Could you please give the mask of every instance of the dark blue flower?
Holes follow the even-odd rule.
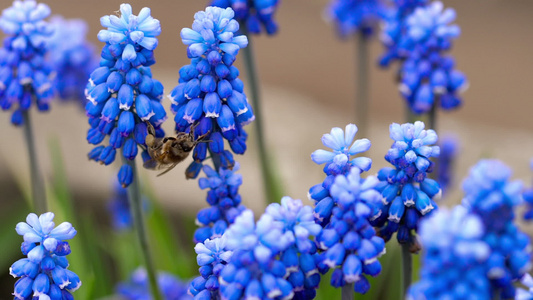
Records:
[[[278,25],[274,19],[274,14],[275,14],[280,1],[278,0],[211,0],[211,5],[214,6],[224,8],[232,8],[235,12],[235,19],[246,27],[247,31],[256,34],[260,34],[263,29],[263,27],[267,34],[271,35],[276,33],[278,29]]]
[[[520,230],[514,222],[514,209],[522,203],[522,183],[518,181],[510,181],[512,171],[502,162],[495,160],[482,160],[471,168],[469,176],[463,182],[463,189],[465,193],[463,200],[463,205],[480,218],[485,228],[484,241],[491,247],[491,253],[486,265],[486,275],[490,280],[492,296],[505,299],[514,298],[516,291],[513,282],[523,277],[531,268],[530,238]]]
[[[338,32],[341,37],[346,37],[360,31],[363,35],[368,36],[372,34],[382,18],[384,18],[388,10],[382,0],[332,0],[326,11],[327,17],[331,19],[335,24]]]
[[[421,222],[419,233],[420,241],[422,245],[422,267],[420,271],[420,280],[412,285],[408,292],[408,299],[491,299],[490,284],[485,272],[485,267],[489,259],[491,252],[490,246],[483,239],[485,233],[483,223],[477,215],[470,212],[463,206],[456,206],[452,211],[441,210]]]
[[[524,220],[529,221],[533,220],[533,187],[530,187],[525,189],[522,196],[525,201],[526,207],[526,211],[524,215]],[[530,167],[533,171],[533,160],[532,159],[530,163]]]
[[[149,159],[146,149],[145,138],[147,134],[147,127],[146,122],[150,122],[155,128],[157,137],[165,136],[160,126],[166,120],[166,114],[161,102],[163,91],[163,87],[160,82],[152,78],[152,73],[149,66],[155,63],[153,51],[157,45],[157,37],[161,30],[159,21],[151,17],[149,8],[143,8],[137,16],[132,14],[132,10],[130,4],[121,4],[119,17],[113,15],[101,17],[101,23],[108,30],[101,30],[98,36],[99,40],[106,43],[101,53],[100,67],[96,68],[91,74],[87,85],[86,94],[89,101],[86,106],[86,111],[91,127],[88,132],[87,137],[88,142],[97,146],[95,149],[99,149],[106,136],[109,136],[109,146],[102,149],[99,156],[95,155],[95,151],[91,151],[89,158],[107,165],[115,160],[117,149],[122,149],[122,155],[129,160],[134,160],[138,152],[138,145],[143,151],[143,159]],[[125,187],[129,185],[133,179],[132,169],[124,164],[118,175],[120,183]]]
[[[130,300],[151,300],[152,298],[149,287],[148,278],[146,270],[142,268],[138,268],[132,273],[129,281],[118,284],[116,290],[119,295],[125,299]],[[157,283],[164,299],[169,300],[192,300],[191,296],[187,294],[187,284],[171,274],[163,272],[159,272],[157,275]]]
[[[439,143],[441,151],[437,161],[437,180],[439,183],[444,194],[448,190],[453,183],[454,179],[454,171],[458,153],[459,151],[459,141],[457,137],[451,136],[445,136]]]
[[[49,109],[49,103],[54,95],[54,90],[51,77],[51,66],[44,58],[48,50],[47,42],[54,29],[44,19],[50,15],[50,9],[47,5],[30,0],[20,1],[16,0],[11,7],[4,9],[0,18],[0,28],[6,35],[0,50],[0,107],[4,110],[14,109],[11,122],[15,125],[23,124],[22,111],[28,110],[34,102],[39,111],[45,111]]]
[[[408,243],[413,246],[413,251],[417,251],[416,242],[411,231],[417,231],[419,220],[437,207],[435,200],[440,199],[441,189],[437,181],[426,177],[432,171],[434,162],[430,162],[430,158],[439,156],[440,152],[439,146],[433,146],[439,138],[433,129],[424,130],[424,122],[417,121],[413,124],[407,123],[401,125],[394,123],[390,125],[390,137],[395,141],[385,156],[386,160],[392,164],[394,168],[386,167],[378,171],[378,178],[380,182],[375,189],[381,193],[382,202],[379,212],[373,216],[371,224],[379,229],[379,235],[388,241],[394,233],[398,231],[397,238],[400,243]]]
[[[86,22],[80,19],[72,19],[66,20],[59,16],[53,16],[50,23],[54,29],[54,33],[50,38],[47,59],[54,68],[55,76],[54,84],[57,89],[61,99],[77,99],[84,106],[86,102],[85,89],[91,73],[98,65],[98,61],[94,45],[86,40],[86,36],[88,29]]]
[[[242,82],[238,77],[239,71],[233,64],[239,49],[246,47],[248,43],[246,36],[242,35],[235,35],[240,26],[237,21],[233,19],[234,13],[231,8],[208,7],[205,11],[196,12],[192,28],[184,28],[181,32],[182,42],[188,46],[187,51],[188,55],[191,59],[191,64],[181,67],[179,83],[169,95],[172,103],[171,108],[175,115],[176,131],[185,132],[189,130],[193,124],[198,124],[195,130],[195,137],[207,134],[206,139],[212,141],[208,144],[201,144],[195,147],[193,154],[194,164],[202,163],[206,159],[208,150],[212,157],[220,158],[224,166],[230,168],[234,162],[231,153],[225,150],[223,139],[227,140],[232,151],[237,154],[243,154],[246,149],[247,134],[242,127],[255,119],[252,109],[244,92]],[[188,176],[198,175],[194,172],[187,172]]]
[[[50,212],[38,216],[32,213],[28,215],[25,222],[17,223],[16,230],[19,235],[23,236],[24,240],[21,246],[21,251],[28,257],[19,260],[10,267],[10,273],[14,278],[21,277],[15,284],[14,293],[15,299],[25,300],[34,297],[50,299],[71,299],[72,295],[70,293],[75,291],[81,286],[81,282],[78,276],[73,272],[67,269],[69,264],[65,256],[70,254],[70,247],[66,240],[72,239],[77,232],[70,223],[64,222],[56,227],[53,221],[54,214]]]
[[[199,179],[199,185],[201,189],[209,189],[206,200],[210,206],[199,211],[196,221],[200,228],[195,231],[194,238],[195,243],[201,243],[207,239],[211,239],[222,236],[226,229],[245,208],[241,203],[241,197],[237,191],[242,183],[242,175],[235,172],[241,167],[236,162],[232,170],[222,167],[217,172],[207,165],[203,165],[203,170],[207,177]]]

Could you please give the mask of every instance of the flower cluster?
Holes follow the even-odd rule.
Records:
[[[533,220],[533,186],[529,188],[525,189],[522,196],[525,201],[526,207],[526,211],[524,215],[524,220],[529,221]],[[533,169],[533,159],[530,163],[530,168]]]
[[[14,293],[14,297],[21,300],[30,299],[73,299],[71,292],[76,290],[81,286],[81,282],[78,276],[73,272],[67,269],[69,263],[65,256],[71,253],[69,244],[66,240],[72,239],[77,232],[70,223],[64,222],[56,227],[53,221],[54,214],[50,212],[38,216],[32,213],[28,215],[25,222],[21,222],[17,224],[16,229],[17,233],[23,237],[24,241],[21,246],[22,253],[28,257],[17,261],[10,267],[10,274],[14,277],[21,277],[15,284]]]
[[[483,240],[490,246],[490,256],[486,265],[486,277],[490,278],[491,288],[491,294],[503,299],[514,298],[516,290],[512,282],[519,279],[531,269],[530,241],[528,236],[519,230],[514,222],[514,210],[521,202],[522,183],[518,181],[510,181],[511,170],[501,162],[496,160],[482,160],[470,169],[469,176],[463,181],[463,188],[465,195],[462,204],[479,217],[484,225],[486,231]]]
[[[118,181],[115,181],[114,187],[113,196],[108,205],[108,210],[111,214],[112,218],[112,224],[114,229],[121,230],[127,229],[133,227],[133,221],[132,216],[130,211],[130,207],[128,199],[127,189],[123,187]]]
[[[98,63],[94,45],[86,40],[86,36],[88,29],[87,23],[83,20],[79,19],[72,19],[66,20],[60,16],[53,16],[50,23],[54,30],[54,32],[49,41],[49,50],[47,55],[47,59],[54,68],[56,76],[54,81],[54,85],[57,89],[61,99],[78,99],[82,105],[85,105],[86,99],[84,91],[91,72],[97,67]]]
[[[148,282],[148,276],[146,270],[142,268],[139,268],[132,273],[129,281],[118,284],[116,288],[117,293],[121,296],[121,299],[134,300],[148,300],[152,299]],[[187,284],[181,281],[173,275],[168,273],[159,272],[157,276],[157,283],[163,297],[167,300],[191,300],[192,298],[187,293]]]
[[[380,194],[374,188],[379,182],[376,177],[369,177],[363,180],[360,176],[361,171],[357,168],[352,168],[349,174],[336,176],[330,190],[333,200],[323,200],[316,205],[315,212],[320,218],[325,215],[331,214],[330,221],[317,239],[321,249],[325,251],[320,262],[330,268],[334,268],[331,281],[332,286],[338,287],[353,283],[355,292],[365,293],[369,290],[370,285],[365,275],[376,276],[381,272],[381,265],[377,258],[385,252],[385,241],[376,235],[376,232],[370,223],[371,218],[375,215],[379,215]]]
[[[122,155],[129,160],[134,160],[138,152],[138,146],[145,148],[145,140],[147,133],[147,126],[145,122],[150,122],[155,127],[157,138],[165,135],[160,127],[166,118],[166,113],[160,101],[163,93],[163,85],[153,78],[149,66],[154,63],[153,51],[157,45],[157,37],[161,31],[159,20],[150,17],[150,8],[143,8],[137,16],[132,14],[132,7],[128,4],[122,4],[120,7],[121,17],[110,15],[101,18],[101,24],[109,29],[99,31],[98,40],[106,43],[101,53],[100,67],[93,71],[87,86],[86,94],[89,101],[86,106],[86,112],[91,127],[88,131],[87,138],[88,142],[97,146],[89,153],[89,158],[106,165],[112,163],[115,159],[117,149],[122,149]],[[128,186],[133,180],[132,168],[125,163],[121,168],[118,175],[120,183],[124,186]],[[107,135],[110,141],[108,146],[100,145]],[[148,153],[144,150],[143,159],[149,159]]]
[[[418,113],[427,113],[433,105],[439,105],[444,109],[452,109],[458,107],[461,103],[459,93],[467,88],[468,83],[464,74],[455,69],[455,60],[449,56],[443,56],[443,52],[451,49],[452,41],[460,35],[460,28],[456,25],[450,25],[455,19],[455,11],[450,8],[443,10],[442,2],[434,2],[424,7],[417,7],[412,14],[406,18],[404,27],[397,30],[402,30],[401,37],[395,46],[397,56],[403,60],[400,72],[400,83],[399,88],[401,93],[408,102],[413,112]]]
[[[380,182],[376,188],[382,194],[382,204],[380,210],[380,215],[376,215],[371,225],[379,228],[379,235],[388,241],[394,232],[398,232],[397,239],[401,243],[415,244],[411,231],[416,231],[419,219],[433,210],[436,206],[435,200],[440,198],[441,192],[439,184],[434,180],[427,177],[427,173],[432,172],[434,162],[429,161],[431,157],[438,157],[440,153],[440,148],[432,145],[437,142],[438,137],[435,131],[430,129],[426,130],[423,122],[418,121],[413,124],[407,123],[401,125],[396,123],[390,124],[390,136],[394,141],[384,158],[395,167],[393,168],[388,167],[381,169],[378,173],[378,178]],[[414,247],[411,251],[418,251]]]
[[[387,9],[382,0],[332,0],[326,11],[327,17],[334,21],[338,32],[341,37],[347,37],[359,31],[365,36],[370,36],[379,22],[387,15]]]
[[[453,183],[454,179],[454,171],[456,160],[457,155],[459,150],[459,140],[455,137],[450,136],[446,136],[440,140],[439,146],[441,150],[440,154],[437,160],[437,170],[436,174],[437,180],[440,185],[444,194]]]
[[[218,172],[207,165],[203,165],[203,170],[207,177],[199,179],[199,185],[201,189],[209,189],[207,196],[207,201],[211,206],[207,208],[200,210],[197,215],[197,224],[202,227],[197,229],[194,235],[194,241],[199,244],[207,239],[211,239],[222,236],[226,229],[245,208],[241,203],[241,197],[237,191],[242,183],[242,175],[234,172],[239,171],[239,165],[237,162],[232,170],[221,167]]]
[[[470,212],[464,206],[456,206],[452,211],[440,210],[421,222],[419,234],[420,241],[423,247],[422,260],[422,267],[420,273],[420,280],[412,285],[408,292],[408,299],[490,299],[490,284],[485,274],[485,265],[490,255],[490,246],[482,239],[485,233],[483,224],[478,216]]]
[[[178,86],[174,88],[169,97],[172,103],[171,107],[175,115],[176,131],[183,132],[189,129],[193,124],[198,123],[195,132],[196,136],[208,134],[206,138],[211,143],[201,143],[196,146],[193,153],[194,162],[190,165],[186,173],[189,178],[196,178],[201,168],[201,163],[206,159],[207,151],[221,159],[224,167],[231,168],[234,163],[232,153],[224,149],[224,138],[228,141],[231,149],[234,153],[241,154],[245,152],[247,135],[242,127],[255,119],[254,115],[243,89],[243,82],[238,78],[239,70],[233,64],[239,50],[249,44],[245,35],[235,36],[240,24],[233,19],[234,13],[231,8],[207,7],[205,11],[201,11],[195,14],[195,20],[191,29],[187,28],[182,29],[181,34],[183,43],[188,46],[187,51],[192,63],[183,67],[179,71],[180,77]]]
[[[14,109],[11,120],[14,125],[20,125],[24,122],[23,117],[23,112],[28,110],[34,101],[39,111],[48,111],[49,103],[55,94],[50,75],[52,68],[44,58],[48,50],[46,42],[54,29],[44,19],[50,15],[50,9],[47,5],[31,0],[15,0],[12,6],[3,10],[0,19],[0,29],[7,35],[0,50],[0,107],[4,110]]]
[[[346,175],[354,167],[366,172],[371,168],[372,160],[366,157],[352,157],[358,154],[368,151],[371,145],[369,139],[359,139],[354,141],[358,128],[353,124],[349,124],[345,127],[345,131],[337,127],[332,128],[330,133],[322,135],[322,143],[333,151],[318,149],[311,154],[311,159],[318,164],[324,164],[324,170],[326,177],[323,182],[310,188],[308,197],[315,201],[318,207],[321,201],[331,202],[333,201],[330,197],[330,188],[334,180],[336,175],[342,174]],[[319,223],[325,226],[329,221],[329,213],[318,218]],[[326,206],[329,204],[321,204]]]
[[[262,27],[263,27],[267,34],[271,35],[276,33],[278,30],[278,26],[274,19],[274,15],[277,9],[280,0],[212,0],[211,5],[217,7],[226,8],[231,7],[235,12],[235,19],[245,26],[246,30],[252,33],[257,34],[261,33]]]
[[[196,300],[204,300],[217,299],[219,287],[219,277],[222,270],[228,262],[232,255],[232,251],[228,251],[226,248],[226,238],[225,236],[218,238],[208,239],[201,243],[197,243],[195,247],[195,251],[197,254],[197,262],[200,267],[199,269],[200,275],[191,282],[189,288],[189,292]]]

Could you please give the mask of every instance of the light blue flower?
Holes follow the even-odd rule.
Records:
[[[134,160],[141,148],[143,160],[151,159],[146,150],[147,126],[145,122],[149,122],[154,126],[156,138],[165,136],[160,126],[166,119],[166,112],[161,102],[163,91],[163,86],[159,81],[152,78],[152,73],[149,66],[155,63],[153,51],[157,44],[156,36],[160,33],[159,21],[150,16],[150,9],[144,7],[138,16],[132,15],[130,4],[122,4],[120,8],[121,16],[105,16],[101,18],[101,24],[109,29],[100,31],[99,40],[106,42],[101,54],[100,66],[91,73],[86,91],[86,96],[89,101],[86,106],[86,113],[89,118],[90,129],[87,134],[88,142],[96,146],[89,154],[89,158],[106,165],[111,164],[116,158],[117,150],[122,150],[122,155],[129,160]],[[133,181],[132,168],[124,164],[118,174],[119,181],[125,188]],[[109,135],[108,146],[101,145]]]
[[[130,281],[119,283],[116,288],[117,293],[123,298],[129,300],[149,300],[153,299],[150,291],[146,269],[138,268],[131,274]],[[190,300],[194,298],[187,294],[187,283],[182,281],[172,274],[163,272],[159,272],[157,275],[157,283],[163,297],[167,300]]]
[[[11,120],[14,125],[21,125],[23,121],[23,111],[27,111],[34,103],[41,112],[49,109],[49,102],[53,98],[55,91],[51,81],[51,72],[52,68],[44,58],[48,50],[46,43],[52,33],[53,29],[44,19],[50,15],[50,8],[44,4],[37,4],[34,0],[17,1],[13,2],[12,6],[3,10],[0,19],[0,29],[7,35],[0,48],[0,107],[4,110],[14,109]]]
[[[245,26],[249,32],[256,34],[260,34],[263,28],[269,36],[278,32],[278,25],[274,19],[274,16],[277,10],[280,0],[212,0],[210,5],[218,7],[225,8],[231,7],[235,12],[235,19]]]
[[[48,44],[50,49],[47,55],[47,58],[53,67],[56,76],[54,82],[61,99],[77,99],[83,106],[86,103],[85,90],[90,74],[98,66],[98,61],[94,45],[86,40],[86,36],[88,29],[87,23],[81,19],[69,19],[67,20],[60,16],[53,16],[50,23],[54,30],[54,34],[50,38]]]
[[[181,68],[179,72],[180,76],[179,83],[173,90],[169,96],[172,103],[171,108],[175,115],[176,131],[187,132],[194,124],[198,124],[194,132],[196,137],[203,135],[211,143],[201,143],[196,146],[193,152],[193,162],[186,173],[189,178],[195,178],[209,151],[215,159],[219,159],[223,167],[231,169],[234,163],[233,155],[225,149],[224,140],[227,140],[233,153],[242,154],[246,151],[246,144],[247,134],[242,127],[253,121],[255,117],[251,106],[244,92],[243,82],[238,77],[240,72],[233,64],[239,49],[246,47],[248,43],[246,36],[237,34],[239,23],[233,19],[234,13],[231,8],[207,7],[205,11],[196,12],[192,28],[184,28],[181,32],[182,42],[188,46],[187,51],[188,55],[191,59],[191,64]]]
[[[387,8],[383,0],[332,0],[326,10],[326,14],[335,24],[338,32],[341,37],[346,37],[355,33],[358,32],[366,36],[372,35],[375,29],[387,13]]]
[[[77,232],[70,223],[64,222],[56,227],[53,221],[54,217],[53,213],[49,212],[38,216],[32,213],[28,215],[25,222],[21,222],[17,224],[16,229],[17,233],[23,237],[24,241],[21,246],[22,253],[28,257],[16,261],[10,268],[10,273],[14,278],[21,277],[15,284],[14,293],[14,298],[23,300],[35,297],[50,299],[72,298],[71,292],[73,292],[81,286],[81,282],[78,276],[73,272],[67,269],[69,264],[65,256],[71,253],[69,244],[66,240],[72,239]]]
[[[485,233],[483,223],[477,215],[470,212],[464,207],[456,206],[453,210],[449,211],[445,209],[440,210],[421,222],[419,236],[423,251],[422,256],[422,267],[420,271],[420,280],[412,285],[408,292],[408,299],[465,299],[469,298],[482,299],[491,299],[490,288],[490,283],[485,274],[485,265],[489,259],[491,252],[490,246],[483,239]]]
[[[533,299],[533,279],[531,275],[526,273],[520,281],[527,289],[518,288],[516,291],[516,295],[515,300],[529,300]]]

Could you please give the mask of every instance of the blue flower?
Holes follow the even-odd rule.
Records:
[[[485,233],[483,223],[477,215],[470,212],[465,207],[457,206],[449,212],[443,208],[421,222],[419,235],[423,250],[422,257],[422,267],[420,271],[420,280],[412,285],[408,292],[408,299],[491,299],[489,279],[485,276],[485,266],[491,254],[490,246],[483,239]]]
[[[101,18],[101,24],[108,30],[101,30],[98,36],[99,40],[107,43],[101,51],[100,67],[96,69],[91,73],[87,87],[86,94],[89,101],[86,106],[86,113],[89,118],[90,128],[87,135],[88,142],[97,146],[89,154],[89,158],[106,165],[112,163],[115,159],[117,150],[122,149],[122,155],[129,160],[134,160],[141,146],[144,161],[150,158],[146,150],[145,139],[147,135],[147,127],[146,122],[150,122],[155,128],[157,138],[165,135],[160,125],[166,120],[166,113],[161,103],[163,91],[163,86],[158,80],[152,79],[152,74],[149,66],[155,63],[153,51],[157,45],[156,36],[161,32],[159,21],[151,17],[149,8],[143,8],[138,16],[132,15],[130,4],[122,4],[120,8],[121,16],[105,16]],[[121,184],[126,188],[133,180],[132,168],[124,164],[119,171],[118,177]],[[108,135],[108,146],[100,145]]]
[[[130,206],[128,200],[127,189],[122,187],[120,183],[117,180],[114,186],[114,190],[113,197],[108,205],[108,209],[112,216],[112,224],[115,229],[121,230],[133,227],[133,221],[130,210]]]
[[[235,12],[235,19],[246,26],[247,31],[256,34],[260,34],[263,27],[268,35],[275,34],[278,30],[278,25],[274,19],[274,14],[275,14],[280,1],[278,0],[212,0],[210,5],[223,8],[232,8]]]
[[[484,240],[490,246],[491,251],[486,268],[486,276],[490,279],[491,289],[491,294],[500,298],[515,298],[516,289],[512,282],[522,278],[531,268],[531,261],[530,240],[528,236],[519,230],[514,221],[514,209],[522,203],[522,183],[518,181],[510,181],[512,171],[502,162],[495,160],[482,160],[471,168],[469,176],[463,182],[463,189],[465,193],[463,205],[480,218],[486,230]]]
[[[222,167],[217,172],[207,165],[202,168],[207,177],[199,179],[199,185],[201,189],[209,189],[207,196],[207,201],[210,207],[200,210],[197,216],[196,222],[201,227],[197,229],[194,235],[194,242],[200,243],[206,240],[222,236],[226,229],[245,208],[241,203],[241,197],[238,193],[238,189],[242,183],[242,175],[235,172],[241,167],[236,162],[232,170]]]
[[[518,288],[516,291],[516,295],[515,300],[529,300],[533,299],[533,279],[531,275],[527,274],[526,273],[520,281],[520,282],[529,289],[525,290],[527,289]]]
[[[412,247],[412,251],[417,252],[416,242],[411,231],[417,231],[419,220],[438,206],[434,201],[440,199],[441,189],[437,181],[427,178],[427,173],[432,172],[434,162],[429,161],[431,157],[438,157],[440,153],[440,147],[432,145],[437,142],[438,137],[434,130],[425,130],[423,122],[418,121],[413,124],[407,123],[401,125],[394,123],[390,125],[390,136],[394,141],[384,158],[396,168],[384,167],[378,173],[378,178],[380,182],[375,189],[381,193],[382,203],[378,214],[375,214],[372,220],[372,225],[379,228],[379,235],[388,241],[394,233],[398,231],[397,238],[400,243],[409,243]]]
[[[197,254],[197,262],[200,267],[199,271],[201,275],[192,281],[189,286],[189,293],[193,295],[197,299],[211,299],[216,298],[220,286],[219,281],[220,273],[232,256],[232,251],[227,250],[225,236],[220,238],[208,239],[201,243],[197,243],[195,247],[195,251]]]
[[[50,38],[49,43],[49,51],[47,55],[47,59],[54,68],[56,76],[54,84],[57,89],[61,99],[77,99],[81,104],[85,105],[86,101],[85,88],[91,72],[98,66],[98,62],[94,45],[86,40],[86,36],[88,29],[87,23],[83,20],[79,19],[72,19],[66,20],[59,16],[53,16],[50,23],[54,29],[54,33]]]
[[[443,10],[443,4],[437,1],[425,6],[418,6],[409,16],[401,15],[401,20],[393,21],[389,28],[390,36],[384,35],[384,41],[390,51],[382,59],[382,65],[388,65],[391,59],[399,59],[403,61],[400,72],[400,91],[414,112],[419,114],[428,112],[433,105],[438,105],[446,110],[458,107],[461,103],[459,93],[465,90],[468,85],[465,75],[455,69],[455,62],[453,58],[448,56],[443,56],[443,52],[451,49],[452,41],[460,35],[460,29],[456,24],[450,25],[455,19],[455,11],[451,9]]]
[[[381,266],[377,258],[385,252],[385,243],[382,238],[378,237],[370,222],[374,215],[379,214],[380,195],[374,188],[379,182],[376,178],[371,176],[365,179],[360,178],[361,170],[353,167],[347,175],[337,175],[330,190],[334,205],[331,209],[330,219],[317,239],[320,247],[324,252],[321,256],[321,271],[325,272],[330,268],[334,269],[331,281],[332,286],[338,287],[353,283],[355,292],[365,294],[371,286],[364,275],[376,276],[381,272]],[[323,216],[318,204],[315,208],[315,214]]]
[[[145,269],[139,268],[132,273],[129,281],[118,284],[116,288],[118,294],[125,299],[130,300],[152,300],[152,295],[149,286],[147,273]],[[159,272],[157,275],[157,282],[162,296],[167,300],[189,300],[193,298],[187,294],[187,284],[171,274],[163,272]]]
[[[359,31],[366,36],[371,36],[381,19],[387,14],[387,9],[382,0],[332,0],[326,11],[327,17],[334,21],[338,32],[341,37],[346,37]]]
[[[64,222],[56,227],[53,221],[54,214],[50,212],[38,216],[32,213],[28,215],[25,222],[21,222],[17,224],[16,229],[17,233],[23,237],[24,241],[21,246],[22,253],[28,257],[20,259],[11,266],[10,273],[14,278],[21,277],[15,284],[14,293],[15,299],[30,299],[33,297],[52,299],[71,299],[72,295],[70,293],[75,291],[81,286],[81,282],[78,276],[73,272],[67,269],[69,264],[65,256],[71,253],[69,244],[66,240],[72,239],[77,232],[70,223]]]
[[[439,142],[441,151],[437,161],[437,173],[436,177],[443,191],[443,193],[447,191],[453,183],[454,177],[454,169],[457,158],[458,151],[459,145],[459,141],[457,137],[450,136],[446,136]]]
[[[525,189],[522,196],[525,201],[526,207],[526,211],[524,215],[524,220],[529,221],[533,220],[533,186],[529,188]],[[533,160],[532,159],[530,163],[530,167],[533,171]]]
[[[51,67],[44,58],[48,50],[46,42],[52,33],[53,29],[44,19],[50,15],[50,8],[44,4],[37,4],[34,0],[17,1],[13,2],[12,6],[3,10],[0,19],[0,28],[6,35],[0,50],[0,107],[4,110],[14,109],[11,122],[15,125],[23,124],[22,112],[28,110],[34,101],[39,111],[45,111],[49,109],[49,103],[54,95],[54,89],[51,81]]]
[[[239,49],[246,47],[248,43],[246,36],[242,35],[235,35],[240,26],[237,21],[233,19],[234,13],[231,8],[207,7],[205,11],[201,11],[195,14],[195,20],[191,29],[185,27],[181,32],[182,42],[188,46],[187,51],[188,55],[191,59],[191,64],[181,67],[179,83],[173,90],[169,96],[172,102],[171,109],[175,115],[176,131],[185,132],[194,124],[198,124],[195,130],[195,136],[206,135],[206,140],[211,140],[209,144],[203,143],[196,146],[193,153],[194,162],[188,167],[198,171],[198,166],[205,160],[209,151],[212,157],[219,157],[224,167],[231,168],[234,162],[232,154],[224,148],[224,139],[228,141],[232,151],[237,154],[245,153],[247,135],[242,126],[253,121],[255,117],[244,91],[242,82],[238,77],[239,71],[233,64]],[[194,179],[198,173],[188,169],[187,176]]]

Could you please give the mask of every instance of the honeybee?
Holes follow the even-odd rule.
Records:
[[[194,139],[194,129],[196,125],[192,125],[189,133],[179,132],[176,137],[171,137],[157,138],[154,128],[150,122],[147,122],[148,135],[146,136],[145,143],[147,146],[148,153],[152,159],[146,161],[143,166],[148,169],[159,170],[164,170],[163,172],[157,175],[158,176],[165,174],[174,168],[178,164],[187,158],[190,153],[199,142],[210,142],[202,139],[209,135],[209,132]]]

